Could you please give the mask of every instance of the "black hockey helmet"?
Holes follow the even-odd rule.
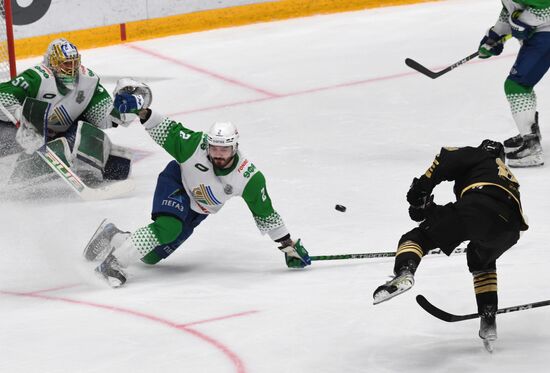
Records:
[[[486,139],[482,141],[482,143],[477,147],[484,150],[485,150],[496,158],[500,158],[503,162],[505,159],[504,146],[500,142],[488,139]]]

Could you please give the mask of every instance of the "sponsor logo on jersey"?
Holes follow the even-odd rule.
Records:
[[[183,199],[184,191],[180,189],[177,189],[168,196],[168,200],[169,199],[176,201],[180,203],[183,203]]]
[[[196,201],[206,205],[221,205],[222,203],[215,196],[210,186],[205,186],[204,184],[200,184],[200,185],[192,190],[193,196]]]
[[[243,163],[239,166],[238,171],[240,174],[249,162],[246,158]]]
[[[184,202],[184,198],[183,194],[185,193],[182,189],[177,189],[169,195],[167,199],[162,200],[161,205],[174,208],[180,211],[180,212],[184,212],[185,211]]]

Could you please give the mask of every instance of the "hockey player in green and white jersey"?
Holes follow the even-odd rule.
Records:
[[[550,0],[502,0],[502,9],[498,20],[495,25],[491,27],[481,41],[479,47],[479,58],[486,58],[501,54],[503,47],[504,37],[510,34],[521,42],[521,47],[515,62],[504,84],[505,93],[510,105],[514,120],[519,130],[519,134],[505,141],[504,144],[509,167],[524,167],[539,166],[544,164],[538,118],[536,96],[533,88],[542,78],[550,67]]]
[[[153,201],[152,216],[154,222],[131,233],[121,231],[111,222],[104,220],[85,247],[84,256],[89,261],[103,261],[96,269],[114,288],[126,283],[125,268],[134,260],[139,259],[148,264],[155,264],[170,255],[192,234],[194,229],[210,214],[218,212],[231,197],[239,196],[243,198],[251,212],[261,233],[266,233],[279,245],[279,249],[284,252],[287,267],[302,268],[312,263],[300,239],[293,241],[281,217],[273,207],[266,186],[265,177],[257,168],[238,148],[239,135],[235,126],[227,122],[216,122],[207,133],[193,131],[174,121],[143,106],[144,99],[137,95],[121,91],[115,97],[115,106],[123,113],[139,113],[140,120],[151,137],[174,158],[159,175]]]
[[[56,39],[49,44],[42,63],[26,70],[10,81],[0,84],[0,103],[21,125],[17,129],[3,111],[0,111],[0,157],[25,150],[17,162],[18,166],[29,169],[25,171],[15,170],[14,175],[21,172],[29,177],[33,177],[33,162],[41,164],[40,158],[32,155],[44,142],[44,134],[31,123],[20,121],[22,107],[27,98],[40,100],[51,104],[46,137],[51,148],[71,167],[79,159],[77,168],[92,166],[88,171],[94,170],[98,179],[117,180],[126,179],[130,173],[131,153],[129,149],[112,144],[103,130],[109,128],[127,124],[136,117],[120,115],[113,107],[113,102],[109,94],[99,82],[99,77],[81,64],[81,55],[76,47],[65,39]]]

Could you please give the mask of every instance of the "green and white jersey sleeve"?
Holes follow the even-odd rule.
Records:
[[[36,71],[37,65],[34,68],[28,69],[23,72],[11,80],[6,82],[0,83],[0,103],[9,110],[12,115],[14,114],[17,108],[21,106],[26,97],[36,97],[42,81],[41,74]],[[0,120],[7,122],[10,120],[0,111]]]
[[[172,120],[152,112],[151,116],[144,124],[146,129],[155,142],[164,148],[180,165],[183,186],[191,201],[191,208],[196,212],[203,214],[212,214],[218,212],[229,199],[235,196],[240,196],[244,199],[252,214],[258,227],[262,234],[268,233],[273,240],[279,239],[289,233],[281,217],[274,209],[267,191],[265,177],[248,158],[238,151],[232,166],[224,170],[215,169],[208,158],[206,136],[203,132],[195,132]]]
[[[494,27],[495,31],[500,35],[509,34],[511,33],[509,18],[515,11],[520,11],[521,13],[518,19],[528,25],[536,27],[535,32],[550,32],[550,0],[502,0],[503,7],[498,20]]]

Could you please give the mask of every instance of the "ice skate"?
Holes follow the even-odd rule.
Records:
[[[508,159],[508,165],[511,167],[532,167],[541,166],[544,164],[543,153],[539,137],[535,134],[530,134],[522,137],[521,140],[521,145],[515,150],[506,154],[506,158]]]
[[[494,316],[487,316],[489,317],[482,316],[480,320],[480,325],[479,336],[483,341],[484,346],[487,351],[492,353],[494,349],[494,343],[497,338],[496,321]]]
[[[503,142],[504,148],[506,154],[518,151],[523,144],[523,137],[519,134],[507,139]],[[538,124],[538,112],[536,112],[535,117],[535,122],[531,126],[531,134],[535,135],[538,139],[540,144],[542,138],[539,125]]]
[[[390,299],[410,289],[414,284],[414,276],[412,272],[408,270],[403,270],[400,274],[396,276],[391,280],[380,286],[376,289],[373,295],[373,304],[375,305]]]
[[[83,251],[84,258],[89,261],[100,261],[104,259],[113,247],[113,239],[116,234],[120,233],[124,236],[120,237],[125,239],[130,232],[124,232],[119,229],[111,222],[106,219],[104,219],[100,224]]]
[[[108,282],[111,287],[116,288],[122,286],[126,281],[126,275],[118,261],[116,257],[110,253],[109,253],[105,260],[97,267],[96,266],[95,272],[102,277]]]

